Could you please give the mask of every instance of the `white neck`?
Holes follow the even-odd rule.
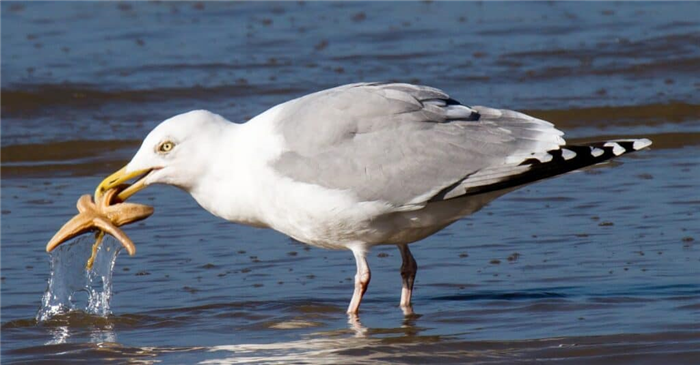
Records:
[[[233,222],[260,227],[267,227],[262,211],[264,202],[260,198],[264,196],[266,180],[272,173],[267,162],[274,159],[283,151],[283,143],[274,130],[275,107],[244,124],[232,124],[221,134],[214,158],[208,161],[205,177],[189,191],[195,200],[205,209],[214,215]]]

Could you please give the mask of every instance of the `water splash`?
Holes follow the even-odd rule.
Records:
[[[92,271],[84,268],[91,253],[91,246],[94,241],[93,235],[84,235],[60,246],[51,253],[51,270],[47,288],[42,299],[42,306],[36,317],[37,321],[47,321],[56,315],[76,311],[83,311],[87,313],[104,317],[110,315],[110,302],[112,295],[112,279],[115,262],[122,247],[116,240],[107,235],[98,250]]]

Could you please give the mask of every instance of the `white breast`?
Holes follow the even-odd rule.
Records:
[[[368,238],[370,221],[387,212],[391,208],[380,202],[359,202],[351,192],[324,188],[316,185],[297,182],[276,173],[269,164],[285,151],[284,141],[275,129],[274,120],[280,106],[269,110],[243,125],[235,125],[220,138],[222,147],[199,183],[190,192],[197,202],[212,214],[233,222],[260,227],[270,227],[305,243],[330,248],[346,248],[348,244]]]

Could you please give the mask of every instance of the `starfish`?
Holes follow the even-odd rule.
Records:
[[[93,247],[93,254],[86,267],[91,268],[98,247],[105,233],[112,235],[122,244],[132,257],[136,251],[134,243],[119,227],[123,225],[142,220],[150,216],[154,211],[153,207],[140,204],[120,202],[118,198],[116,203],[112,204],[115,195],[127,186],[121,185],[106,191],[93,202],[92,197],[86,194],[80,197],[77,203],[78,214],[66,223],[53,237],[47,245],[46,250],[50,252],[63,243],[72,238],[84,233],[97,230],[96,241]]]

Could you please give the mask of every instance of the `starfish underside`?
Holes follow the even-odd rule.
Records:
[[[50,252],[63,243],[72,238],[91,231],[97,231],[96,242],[93,248],[93,254],[87,265],[90,268],[98,247],[105,233],[112,235],[121,243],[130,255],[134,255],[136,251],[135,245],[127,235],[117,227],[145,219],[153,213],[153,207],[140,204],[120,202],[112,204],[116,194],[125,188],[124,184],[107,191],[94,202],[89,194],[80,197],[77,203],[78,214],[66,223],[53,237],[47,245],[46,250]]]

